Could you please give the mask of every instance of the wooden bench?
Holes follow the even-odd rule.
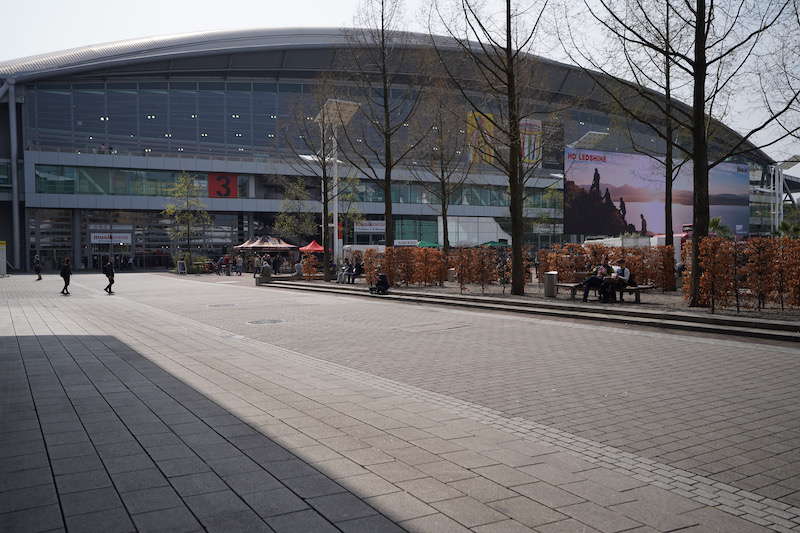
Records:
[[[616,289],[619,293],[619,298],[620,302],[624,302],[623,294],[626,293],[635,295],[635,303],[641,303],[640,297],[641,293],[655,288],[655,285],[639,285],[635,286],[630,286]]]
[[[615,289],[619,294],[619,301],[624,303],[624,293],[633,294],[635,297],[635,303],[641,303],[641,293],[655,288],[655,285],[638,285]],[[576,282],[574,283],[556,283],[557,288],[561,288],[569,290],[570,292],[571,299],[575,299],[578,290],[583,288],[583,283]]]

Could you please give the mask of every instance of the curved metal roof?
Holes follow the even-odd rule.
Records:
[[[273,50],[339,48],[351,45],[348,40],[345,28],[329,27],[325,28],[266,28],[211,31],[132,39],[92,45],[0,62],[0,81],[5,79],[22,82],[134,64],[210,55]],[[537,56],[538,61],[564,71],[562,75],[553,80],[555,90],[568,92],[570,83],[581,85],[580,78],[586,76],[579,67]],[[403,32],[407,44],[411,46],[431,46],[431,35],[417,33]],[[433,36],[438,45],[444,48],[457,48],[453,40],[443,36]],[[576,90],[592,92],[591,87],[575,86]],[[760,150],[756,150],[765,160],[772,160]],[[738,137],[738,134],[723,124],[726,130]]]
[[[254,29],[211,31],[126,40],[87,46],[0,62],[0,78],[13,79],[21,81],[78,71],[85,71],[136,62],[161,60],[187,56],[271,49],[331,46],[347,45],[344,30],[340,28],[282,28],[278,29]]]

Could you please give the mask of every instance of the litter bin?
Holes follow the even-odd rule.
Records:
[[[184,260],[179,260],[177,263],[177,273],[180,274],[187,274],[187,270],[186,263]]]
[[[555,298],[557,289],[558,271],[549,271],[545,273],[544,280],[544,293],[545,297]]]

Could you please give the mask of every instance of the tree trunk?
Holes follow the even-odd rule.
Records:
[[[448,255],[450,247],[449,236],[449,231],[447,215],[448,211],[449,196],[447,193],[447,185],[442,181],[441,188],[441,212],[443,228],[443,240],[442,247],[445,257]]]
[[[191,241],[191,223],[190,218],[187,221],[187,241],[188,261],[186,267],[187,274],[191,273],[192,260]]]
[[[322,190],[322,228],[321,235],[323,251],[323,278],[326,282],[331,280],[330,263],[330,229],[328,225],[329,211],[329,204],[330,202],[328,190],[328,180],[324,166],[327,163],[323,163]]]
[[[692,270],[690,307],[700,306],[700,278],[702,273],[700,263],[699,253],[701,240],[708,235],[709,217],[708,168],[708,151],[706,135],[705,98],[706,100],[705,85],[707,74],[706,41],[706,0],[696,0],[694,67],[693,116],[693,218],[692,241]]]
[[[673,141],[674,129],[671,114],[672,110],[671,99],[671,66],[670,57],[668,51],[670,43],[670,26],[669,22],[670,8],[669,2],[666,3],[665,45],[664,49],[667,51],[664,56],[665,62],[664,67],[665,71],[665,136],[667,139],[665,159],[665,246],[674,246],[672,211],[672,192],[674,161],[673,162],[674,152]],[[674,291],[674,282],[669,289]]]
[[[385,214],[384,218],[385,222],[385,246],[389,247],[394,246],[395,234],[393,221],[392,206],[391,175],[391,171],[388,167],[385,169],[384,182],[384,202]]]
[[[511,294],[516,295],[524,295],[525,287],[525,277],[523,255],[523,250],[525,230],[524,226],[523,209],[524,183],[522,183],[518,96],[516,88],[516,77],[512,36],[512,9],[511,0],[506,0],[506,52],[507,93],[506,97],[508,107],[509,129],[509,156],[508,160],[512,249],[512,280]]]

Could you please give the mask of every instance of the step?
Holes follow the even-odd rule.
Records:
[[[756,319],[745,317],[724,316],[675,311],[668,312],[656,310],[637,308],[635,304],[622,306],[616,305],[593,304],[590,306],[577,304],[570,301],[525,300],[513,297],[500,299],[489,296],[429,293],[416,291],[402,290],[393,293],[402,295],[436,299],[459,300],[480,303],[492,303],[500,305],[511,305],[541,308],[559,309],[567,311],[606,316],[610,312],[618,316],[645,318],[656,320],[673,320],[714,325],[760,329],[766,329],[796,333],[800,333],[800,323],[796,322],[767,319]],[[317,284],[298,282],[291,282],[300,285],[338,290],[344,292],[356,294],[367,291],[364,289],[334,285],[321,287]]]
[[[476,309],[492,310],[571,319],[596,320],[600,317],[605,322],[653,327],[755,338],[795,342],[800,341],[800,332],[731,325],[707,323],[669,318],[664,318],[633,316],[622,316],[616,313],[610,315],[606,313],[601,315],[593,309],[588,313],[584,307],[576,306],[566,309],[549,306],[536,306],[535,304],[519,305],[515,303],[444,297],[440,294],[435,297],[412,295],[397,292],[380,296],[372,295],[364,290],[335,287],[327,287],[316,285],[291,282],[277,282],[266,285],[281,288],[365,297],[379,298],[411,303],[428,303],[438,305],[445,305]]]

